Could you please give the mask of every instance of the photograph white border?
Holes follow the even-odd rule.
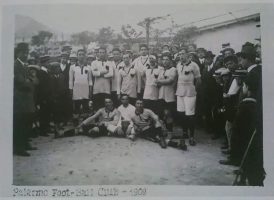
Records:
[[[264,119],[263,123],[264,127],[264,165],[267,175],[264,183],[264,187],[207,186],[165,185],[145,185],[139,186],[148,188],[148,192],[147,197],[172,197],[179,196],[198,197],[203,198],[207,196],[213,197],[230,196],[240,196],[244,197],[251,196],[274,196],[274,161],[273,157],[274,143],[273,129],[274,107],[274,72],[273,61],[274,44],[273,40],[274,34],[274,12],[273,1],[253,1],[249,0],[235,1],[214,1],[202,1],[202,3],[225,3],[229,4],[234,3],[266,3],[261,13],[261,27],[262,49],[263,81],[263,109]],[[143,0],[119,1],[114,1],[106,0],[102,1],[86,0],[58,0],[54,1],[44,0],[39,1],[31,0],[12,0],[10,1],[2,1],[1,10],[1,51],[0,84],[1,90],[0,113],[0,197],[5,197],[12,196],[12,191],[16,186],[12,186],[13,177],[12,132],[12,122],[13,114],[12,110],[13,94],[13,62],[14,40],[14,18],[15,14],[12,5],[51,4],[60,4],[64,3],[68,4],[169,4],[188,4],[191,2],[185,1],[152,1],[148,2]],[[115,187],[121,190],[125,188],[131,188],[136,186],[122,186],[124,185],[112,186],[108,185],[106,186],[56,186],[60,188],[78,188],[91,187],[95,188],[102,187]],[[49,189],[57,187],[51,186],[30,186],[27,188],[45,188]],[[201,3],[201,1],[195,0],[190,3]]]

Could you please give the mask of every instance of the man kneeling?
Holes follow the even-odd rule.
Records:
[[[118,110],[113,106],[113,102],[110,98],[106,98],[105,101],[105,107],[104,107],[100,109],[92,116],[83,121],[83,122],[78,126],[83,128],[84,133],[89,136],[95,137],[108,135],[109,136],[118,135],[118,127],[117,125],[120,118],[120,114]]]
[[[133,127],[131,134],[131,139],[135,139],[135,136],[139,136],[145,138],[149,138],[156,139],[157,136],[159,136],[159,143],[162,148],[166,148],[166,143],[158,116],[152,111],[148,109],[144,109],[143,106],[143,100],[137,100],[135,106],[136,108],[134,116],[132,117]]]

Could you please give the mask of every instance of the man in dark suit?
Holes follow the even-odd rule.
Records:
[[[27,67],[26,63],[28,52],[28,43],[19,43],[15,49],[14,75],[14,85],[13,108],[13,147],[15,155],[24,156],[31,156],[26,150],[35,150],[36,148],[31,147],[28,141],[28,136],[32,129],[32,123],[33,115],[35,110],[34,97],[34,90],[36,82],[32,77]]]
[[[50,88],[50,74],[49,65],[50,57],[47,55],[45,55],[40,57],[40,61],[41,69],[38,74],[39,83],[37,89],[37,97],[40,108],[39,116],[40,120],[40,126],[41,130],[40,131],[40,135],[44,136],[48,136],[48,132],[50,131],[50,117],[51,113],[50,98],[50,93],[51,95]]]
[[[200,84],[196,89],[197,93],[196,100],[196,120],[199,126],[201,126],[203,125],[203,121],[202,117],[203,113],[203,105],[202,88],[202,84]],[[198,64],[201,74],[201,77],[205,66],[205,57],[206,49],[202,48],[197,48],[197,55],[198,59],[196,59],[196,63]]]
[[[237,115],[239,115],[245,111],[252,112],[248,114],[246,112],[239,117],[237,116],[233,125],[233,129],[231,141],[231,155],[228,160],[219,163],[224,164],[238,164],[242,158],[245,150],[253,132],[256,130],[256,133],[252,142],[243,167],[243,175],[247,177],[249,185],[256,185],[263,186],[263,181],[265,176],[265,172],[263,166],[263,128],[262,121],[263,123],[262,102],[262,69],[260,65],[255,64],[256,60],[256,49],[252,43],[246,42],[242,47],[241,52],[237,53],[239,60],[239,64],[248,72],[244,82],[243,91],[244,98],[241,102]],[[242,121],[246,119],[243,117],[247,117],[253,120],[246,123]]]
[[[69,121],[72,117],[72,112],[73,108],[72,103],[72,98],[70,94],[69,85],[69,77],[70,65],[68,62],[69,55],[65,52],[64,51],[61,55],[61,58],[59,67],[57,67],[58,71],[57,75],[58,74],[59,74],[63,81],[63,85],[64,87],[61,94],[61,103],[62,101],[61,110],[63,111],[63,115],[62,117],[64,122],[65,122]]]
[[[215,56],[211,51],[207,51],[205,55],[205,65],[204,69],[202,73],[202,88],[203,106],[203,110],[205,117],[205,123],[206,129],[208,133],[212,133],[214,128],[212,113],[213,108],[216,102],[216,81],[213,75],[215,71],[215,66],[214,68],[213,60]]]

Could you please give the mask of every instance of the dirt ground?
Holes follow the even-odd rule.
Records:
[[[184,151],[170,147],[162,150],[158,144],[142,139],[138,139],[134,142],[124,138],[112,138],[108,137],[92,138],[81,136],[54,139],[52,134],[50,137],[39,137],[32,140],[32,145],[39,148],[35,151],[30,151],[31,157],[24,157],[14,156],[14,185],[110,185],[125,185],[129,184],[136,185],[197,185],[231,185],[234,179],[233,171],[236,167],[220,165],[218,161],[226,157],[220,153],[221,140],[211,140],[210,136],[200,131],[196,131],[197,146],[193,147],[188,147],[188,151]]]

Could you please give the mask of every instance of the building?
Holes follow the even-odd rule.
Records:
[[[260,34],[260,29],[258,25],[260,21],[260,13],[254,14],[221,22],[204,26],[198,27],[198,31],[192,39],[197,46],[198,47],[203,47],[207,49],[212,51],[216,55],[220,54],[222,44],[226,43],[230,43],[230,46],[237,52],[241,50],[242,45],[247,41],[254,43],[256,43],[256,38],[260,38],[261,32]]]

